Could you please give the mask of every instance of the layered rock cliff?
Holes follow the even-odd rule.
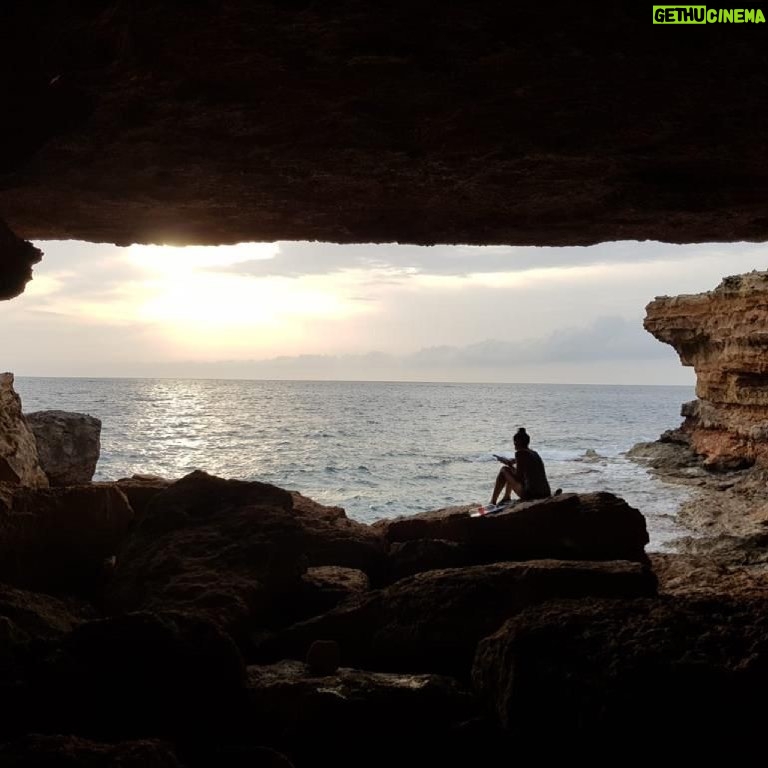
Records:
[[[702,294],[658,297],[647,306],[644,327],[658,339],[675,347],[683,365],[694,367],[697,377],[696,400],[683,406],[684,421],[681,427],[696,452],[705,456],[707,464],[717,467],[730,467],[755,463],[768,465],[768,272],[754,272],[749,274],[727,277],[713,290]]]

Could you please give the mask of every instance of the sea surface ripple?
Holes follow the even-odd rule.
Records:
[[[681,533],[675,514],[689,490],[660,482],[623,455],[636,442],[656,439],[665,429],[679,425],[680,403],[693,398],[692,387],[646,386],[278,381],[161,379],[42,378],[18,376],[15,383],[26,411],[57,409],[88,413],[102,419],[102,447],[95,480],[111,480],[140,473],[177,478],[198,468],[222,477],[260,480],[300,492],[323,503],[344,507],[351,518],[366,522],[458,504],[487,502],[498,467],[492,453],[512,456],[512,436],[518,426],[526,426],[546,464],[552,486],[568,492],[610,491],[622,497],[645,514],[651,539],[649,551],[664,551]]]

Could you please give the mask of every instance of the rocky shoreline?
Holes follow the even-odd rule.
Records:
[[[364,525],[348,519],[344,511],[267,484],[218,478],[198,471],[177,480],[137,476],[110,483],[47,484],[13,458],[14,474],[0,484],[0,685],[8,714],[0,724],[0,766],[88,765],[218,767],[422,764],[437,761],[445,765],[545,757],[609,757],[642,732],[667,741],[668,749],[696,755],[701,743],[690,744],[689,729],[712,728],[715,746],[738,738],[745,755],[761,741],[759,698],[768,675],[768,580],[758,500],[762,469],[715,473],[691,449],[684,434],[669,433],[659,442],[634,448],[631,455],[668,479],[696,486],[697,495],[682,514],[695,535],[675,554],[646,554],[648,535],[642,513],[611,493],[569,494],[517,506],[493,517],[471,518],[469,507],[456,507]],[[12,396],[12,377],[3,379],[7,444],[30,445],[18,398]],[[736,524],[738,506],[754,496],[754,515]],[[28,467],[40,466],[33,450],[26,452]],[[73,431],[86,423],[72,414]]]
[[[663,589],[671,592],[696,593],[716,592],[726,594],[743,593],[768,594],[768,470],[761,465],[737,469],[712,470],[705,457],[694,452],[687,434],[680,430],[670,430],[657,441],[635,445],[628,453],[628,457],[643,465],[661,481],[685,485],[692,490],[692,497],[684,502],[678,512],[678,520],[692,533],[674,542],[676,555],[653,553],[651,559]]]

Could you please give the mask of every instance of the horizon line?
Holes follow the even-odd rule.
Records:
[[[658,387],[695,388],[695,384],[647,383],[599,383],[539,381],[535,382],[444,380],[378,379],[322,379],[300,378],[265,378],[231,377],[179,376],[106,376],[84,375],[41,375],[19,374],[10,371],[16,380],[20,378],[33,379],[66,379],[132,381],[164,380],[171,381],[240,381],[282,383],[338,383],[361,384],[444,384],[473,385],[550,386],[618,387]]]

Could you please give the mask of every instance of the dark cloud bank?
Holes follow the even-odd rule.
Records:
[[[668,361],[676,356],[671,349],[652,338],[638,324],[619,317],[600,317],[588,327],[558,331],[541,340],[505,341],[492,339],[463,346],[443,346],[427,347],[408,355],[391,355],[380,352],[340,355],[320,355],[310,354],[276,357],[264,360],[242,360],[178,364],[182,367],[193,368],[194,375],[210,377],[279,378],[343,378],[355,369],[369,378],[378,376],[407,378],[412,373],[433,372],[435,376],[442,376],[456,370],[497,373],[503,369],[513,378],[517,367],[531,364],[572,363],[581,364],[615,362],[617,366],[630,361]]]

